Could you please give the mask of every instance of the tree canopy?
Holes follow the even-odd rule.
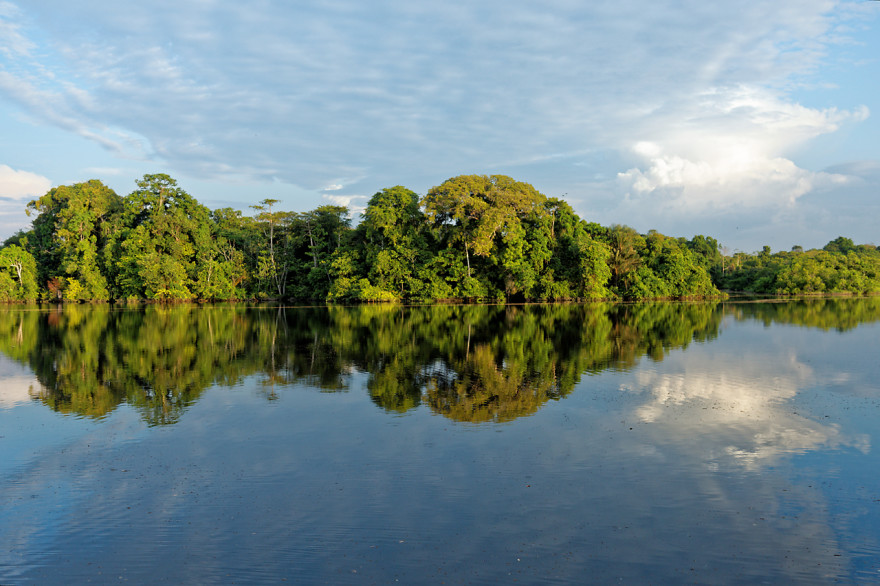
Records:
[[[400,185],[375,192],[355,226],[347,207],[326,205],[302,213],[282,210],[278,199],[264,198],[252,206],[253,216],[228,208],[210,211],[165,174],[150,174],[138,180],[132,193],[121,197],[98,180],[56,187],[26,206],[33,219],[31,228],[8,239],[0,249],[0,301],[63,300],[67,301],[290,299],[336,302],[478,300],[633,300],[719,296],[721,289],[777,294],[880,292],[880,254],[873,245],[856,245],[850,238],[838,237],[820,250],[772,253],[768,246],[757,254],[722,255],[718,241],[709,236],[671,237],[652,230],[645,234],[625,225],[603,226],[580,218],[566,201],[545,196],[531,185],[502,175],[461,175],[430,188],[423,197]]]

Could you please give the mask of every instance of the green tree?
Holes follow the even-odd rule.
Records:
[[[830,252],[846,253],[856,249],[856,247],[852,239],[841,236],[831,241],[823,247],[823,250]]]
[[[30,253],[19,246],[14,244],[0,248],[0,301],[29,301],[36,300],[38,296],[36,259]]]
[[[702,235],[695,235],[691,240],[685,242],[686,248],[693,253],[694,257],[699,264],[704,268],[707,273],[712,274],[721,270],[722,261],[722,257],[719,244],[715,238],[709,237]]]
[[[33,233],[29,241],[36,252],[41,282],[46,283],[52,281],[57,283],[65,298],[72,300],[106,300],[110,298],[110,288],[105,257],[105,248],[111,234],[117,229],[122,208],[122,199],[112,190],[95,179],[87,182],[53,188],[42,197],[29,203],[27,207],[28,213],[38,213],[33,222]]]
[[[358,228],[356,241],[363,249],[363,262],[368,269],[366,275],[370,283],[381,291],[389,293],[395,298],[418,298],[424,294],[424,284],[418,276],[418,268],[427,258],[427,245],[424,233],[425,218],[419,207],[419,199],[417,194],[401,186],[384,189],[374,194],[368,203]]]
[[[612,251],[608,245],[591,237],[586,228],[585,223],[581,221],[576,229],[570,245],[574,271],[572,275],[575,293],[578,298],[596,299],[610,298],[611,294],[607,286],[612,276],[612,270],[609,262],[612,256]]]
[[[635,229],[627,226],[615,225],[608,231],[608,238],[611,253],[608,262],[611,272],[611,284],[618,294],[622,294],[627,287],[632,284],[637,270],[641,264],[640,252],[645,248],[645,242],[643,237],[637,233]]]
[[[259,255],[263,245],[263,236],[260,232],[257,222],[254,218],[244,216],[241,211],[230,208],[222,208],[211,212],[212,230],[216,247],[216,260],[223,278],[217,280],[218,293],[214,297],[221,299],[242,299],[258,293],[256,274]],[[228,291],[228,295],[221,292]]]
[[[179,300],[195,298],[207,288],[203,274],[200,282],[199,266],[212,258],[212,238],[209,211],[178,186],[175,180],[165,174],[147,175],[137,182],[138,189],[124,199],[126,227],[121,233],[115,245],[119,293],[122,298],[170,299]]]
[[[274,206],[280,200],[272,199],[263,199],[259,205],[250,206],[258,212],[255,218],[257,224],[263,232],[264,238],[257,264],[257,275],[263,281],[268,283],[274,294],[280,297],[285,297],[287,289],[288,277],[291,267],[289,256],[291,247],[291,239],[289,224],[293,216],[292,212],[273,211]]]
[[[518,281],[533,278],[532,271],[522,260],[529,251],[525,240],[526,230],[522,223],[529,218],[534,219],[547,212],[543,205],[547,198],[530,185],[501,175],[470,175],[454,177],[429,190],[422,200],[426,216],[440,241],[452,246],[459,246],[463,249],[468,281],[474,277],[474,257],[481,257],[487,260],[479,277],[486,278],[488,268],[494,266],[502,268],[501,282],[492,287],[500,293],[510,294]],[[470,285],[465,282],[464,291]]]
[[[293,214],[289,220],[290,250],[290,260],[291,270],[289,279],[292,286],[291,297],[305,299],[326,299],[333,287],[334,275],[339,275],[338,271],[334,272],[334,254],[346,255],[348,260],[341,263],[359,259],[360,252],[350,250],[349,245],[352,235],[348,208],[341,206],[324,205],[308,212]],[[360,274],[360,267],[353,267],[353,273]]]

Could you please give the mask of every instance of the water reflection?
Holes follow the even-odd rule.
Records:
[[[635,414],[640,422],[651,424],[658,443],[687,447],[688,457],[701,462],[710,470],[738,468],[756,470],[777,464],[783,456],[819,449],[854,447],[867,454],[871,441],[866,435],[849,436],[835,423],[793,410],[791,402],[802,388],[814,380],[810,366],[799,362],[793,352],[782,360],[744,351],[740,356],[715,356],[709,348],[682,355],[677,361],[677,373],[640,370],[636,376],[636,386],[628,390],[645,390],[651,398],[636,409]]]
[[[4,408],[8,409],[31,401],[35,393],[34,386],[35,381],[33,375],[29,373],[24,366],[0,354],[0,399],[0,409]]]
[[[277,398],[279,390],[291,384],[307,385],[328,392],[347,391],[353,372],[367,373],[367,391],[375,404],[390,413],[402,413],[424,404],[434,412],[461,422],[501,422],[536,413],[546,402],[566,397],[585,374],[630,369],[644,357],[660,362],[670,350],[717,338],[723,316],[826,327],[846,328],[880,318],[880,298],[757,304],[680,303],[499,306],[453,306],[407,307],[395,305],[303,308],[187,305],[134,307],[68,305],[41,311],[7,307],[0,314],[0,351],[31,368],[40,384],[30,391],[54,411],[101,418],[124,402],[134,406],[151,425],[174,423],[210,384],[235,385],[248,376],[259,376],[267,399]],[[748,385],[702,382],[698,372],[681,378],[653,383],[659,398],[641,411],[644,418],[657,417],[662,403],[708,393],[717,401],[761,401],[752,411],[770,408],[780,393],[795,393],[796,382],[769,395],[744,393]]]
[[[853,329],[861,324],[875,322],[880,318],[880,297],[874,297],[853,299],[846,297],[770,301],[764,300],[746,303],[742,302],[728,304],[726,310],[740,320],[760,320],[767,326],[773,323],[795,325],[843,332]]]
[[[873,299],[803,304],[805,312],[713,304],[306,308],[192,306],[127,308],[70,306],[48,312],[7,308],[0,318],[0,348],[19,363],[0,373],[32,372],[31,407],[5,410],[0,513],[0,582],[22,583],[118,579],[205,583],[298,581],[319,583],[474,582],[578,583],[586,576],[599,583],[808,583],[876,581],[880,519],[876,498],[878,459],[867,434],[876,433],[878,388],[873,356],[877,325],[841,335],[816,330],[818,316],[850,306],[863,323],[879,317]],[[513,425],[451,425],[447,420],[500,423],[518,418]],[[58,417],[39,402],[61,411],[104,420]],[[800,314],[813,330],[774,326],[779,323],[797,324]],[[773,315],[767,329],[749,315]]]
[[[444,306],[424,307],[380,306],[301,308],[222,306],[151,306],[136,308],[70,305],[45,311],[21,311],[6,307],[0,321],[0,350],[31,367],[40,383],[39,398],[55,411],[102,418],[124,401],[138,408],[150,424],[174,423],[211,383],[231,385],[250,375],[260,375],[267,398],[274,398],[280,385],[303,384],[327,391],[347,391],[349,376],[356,371],[368,373],[367,390],[375,404],[390,412],[404,412],[425,402],[435,412],[462,422],[506,421],[536,412],[546,402],[567,396],[584,373],[630,368],[644,354],[659,361],[669,349],[717,336],[721,316],[716,304],[562,305],[524,306]]]

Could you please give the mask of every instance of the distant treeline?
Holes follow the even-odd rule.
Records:
[[[167,174],[144,175],[133,192],[123,198],[97,180],[54,188],[27,206],[33,227],[6,240],[0,250],[0,301],[66,299],[71,301],[289,299],[331,301],[562,300],[690,298],[720,296],[719,288],[777,294],[880,292],[880,254],[875,247],[839,238],[820,251],[769,254],[769,247],[756,255],[723,256],[715,239],[700,235],[691,239],[667,237],[655,231],[643,235],[628,226],[605,227],[581,219],[565,201],[544,196],[530,185],[504,176],[457,176],[429,190],[423,198],[401,186],[383,189],[371,198],[358,224],[353,228],[347,207],[327,205],[302,213],[275,210],[278,200],[266,199],[255,205],[252,217],[230,207],[211,211],[182,189]]]

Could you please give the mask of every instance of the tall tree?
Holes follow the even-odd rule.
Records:
[[[146,175],[136,182],[138,189],[125,198],[125,211],[126,227],[117,242],[117,265],[119,272],[119,292],[122,297],[157,299],[190,299],[198,296],[205,283],[199,284],[199,261],[204,262],[206,258],[199,258],[199,251],[212,251],[211,228],[208,210],[178,186],[175,180],[165,174]]]
[[[295,263],[296,277],[300,287],[294,296],[316,299],[324,299],[330,290],[333,279],[333,256],[338,250],[341,254],[351,235],[351,228],[348,208],[343,206],[324,205],[310,211],[294,215],[290,220],[292,241],[296,249]]]
[[[0,301],[32,301],[38,298],[36,259],[29,252],[17,245],[9,245],[0,249]]]
[[[280,202],[276,199],[264,199],[257,205],[251,206],[257,213],[255,219],[264,236],[262,249],[258,258],[258,276],[269,283],[275,293],[280,297],[285,296],[287,288],[287,279],[291,266],[288,258],[291,238],[289,231],[289,223],[293,216],[292,212],[273,211],[274,205]]]
[[[35,252],[40,272],[39,278],[44,284],[50,281],[58,284],[59,291],[69,300],[107,300],[110,296],[107,267],[104,262],[105,250],[109,237],[118,227],[122,206],[122,198],[98,180],[53,188],[42,197],[29,203],[27,207],[28,213],[37,213],[30,242]]]
[[[435,232],[451,246],[461,246],[464,253],[468,279],[473,277],[473,256],[488,258],[505,248],[514,249],[508,254],[499,259],[507,281],[513,280],[521,269],[518,256],[525,252],[523,243],[524,231],[522,223],[527,217],[536,217],[547,211],[542,207],[547,198],[529,184],[515,181],[509,177],[501,175],[466,175],[452,178],[429,190],[422,202],[427,217]]]
[[[611,283],[620,293],[632,283],[636,271],[641,263],[640,252],[645,246],[644,238],[636,232],[636,230],[628,226],[615,225],[611,227],[608,235],[611,253],[608,262],[611,272]]]
[[[368,269],[368,280],[381,290],[390,292],[397,298],[421,296],[422,284],[417,274],[426,254],[426,244],[423,232],[425,224],[424,216],[419,207],[419,199],[417,194],[401,186],[381,190],[371,197],[357,230],[363,250],[363,260]]]

